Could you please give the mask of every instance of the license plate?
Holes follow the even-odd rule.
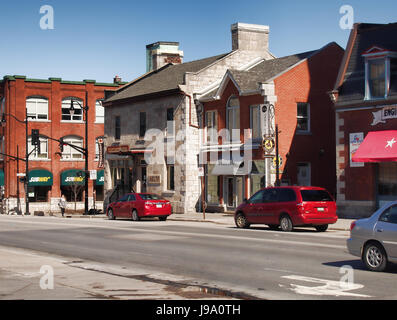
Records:
[[[158,208],[162,208],[162,206],[163,205],[159,204],[155,206]]]
[[[323,208],[317,208],[317,211],[322,212],[324,212],[325,209]]]

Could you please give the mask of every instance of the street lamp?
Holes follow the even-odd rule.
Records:
[[[72,119],[76,110],[73,105],[77,103],[84,112],[85,120],[85,148],[82,148],[84,152],[83,153],[85,157],[85,202],[84,206],[85,214],[88,214],[88,161],[88,109],[89,111],[88,102],[88,95],[86,91],[86,102],[87,106],[84,107],[84,106],[80,104],[77,100],[75,102],[72,98],[71,101],[71,106],[69,110]]]
[[[28,141],[28,123],[27,108],[25,108],[25,120],[23,121],[17,118],[13,115],[8,113],[3,113],[1,121],[1,126],[4,127],[6,126],[6,116],[10,116],[20,123],[24,123],[25,125],[25,135],[26,151],[25,162],[26,164],[25,169],[26,167],[25,174],[25,182],[24,180],[25,186],[25,214],[29,216],[29,207],[28,186],[28,182],[29,162]]]
[[[275,156],[276,176],[276,180],[275,184],[276,186],[280,186],[279,172],[279,136],[278,124],[275,124],[275,131],[273,128],[273,119],[275,119],[275,109],[274,105],[269,102],[265,101],[265,103],[262,108],[262,111],[265,115],[267,112],[268,116],[268,136],[272,138],[275,138]],[[265,120],[266,122],[266,118],[265,116]]]

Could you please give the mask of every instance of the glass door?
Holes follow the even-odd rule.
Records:
[[[226,201],[227,210],[233,210],[239,205],[243,202],[244,196],[244,177],[242,176],[236,176],[230,177],[230,176],[224,178],[224,198]]]

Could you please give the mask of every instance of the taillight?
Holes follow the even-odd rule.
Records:
[[[352,231],[356,225],[356,221],[354,221],[351,223],[350,230],[351,231]]]
[[[146,201],[145,204],[145,205],[150,206],[156,205],[156,203],[150,201]]]

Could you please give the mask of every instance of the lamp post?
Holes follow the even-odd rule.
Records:
[[[8,113],[3,113],[2,117],[1,124],[4,127],[6,124],[6,120],[5,116],[9,116],[15,119],[17,122],[26,124],[25,125],[25,137],[26,149],[25,164],[26,162],[25,169],[25,192],[25,215],[29,215],[29,205],[28,186],[28,182],[29,162],[28,141],[28,123],[27,108],[25,108],[25,120],[23,121],[17,118],[13,115]]]
[[[75,103],[77,103],[84,112],[85,122],[85,148],[83,148],[84,152],[85,160],[85,191],[85,195],[84,208],[85,214],[88,214],[88,175],[89,177],[88,170],[88,109],[89,111],[88,102],[88,94],[86,91],[86,105],[85,107],[78,102],[71,99],[71,106],[69,110],[72,118],[76,110],[73,105],[75,101]]]
[[[279,133],[278,126],[279,125],[275,124],[275,131],[273,128],[273,119],[275,119],[275,109],[274,105],[270,103],[265,101],[265,103],[263,107],[262,106],[262,111],[264,114],[268,113],[268,136],[275,139],[275,158],[276,176],[276,180],[275,185],[280,187],[279,170]],[[266,122],[266,118],[265,116],[265,120]]]

